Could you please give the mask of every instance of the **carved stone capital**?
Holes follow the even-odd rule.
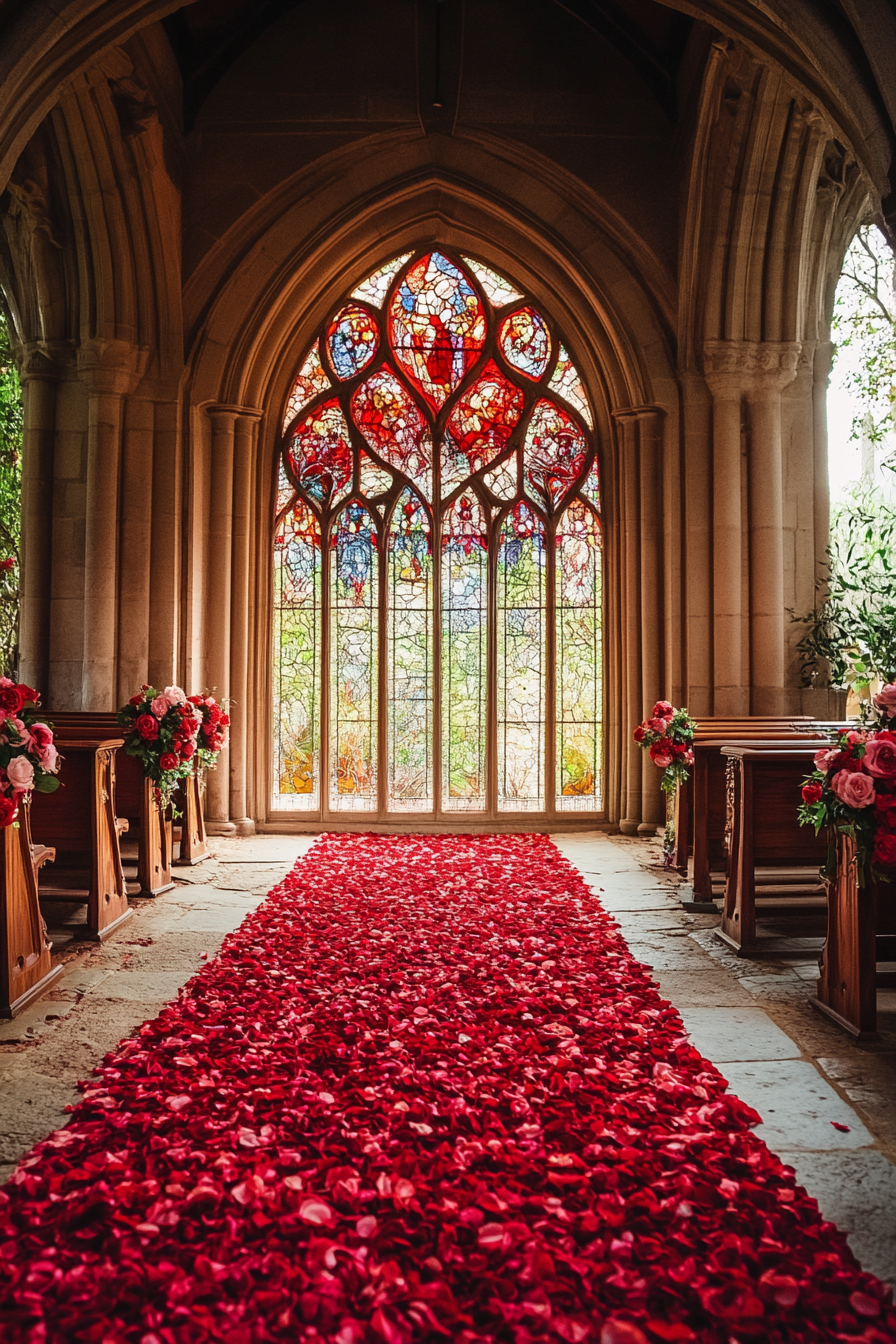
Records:
[[[19,345],[16,350],[16,358],[20,380],[24,384],[30,381],[56,381],[62,374],[65,367],[71,359],[72,349],[68,342],[29,341]]]
[[[114,339],[93,338],[81,343],[77,350],[77,365],[79,377],[87,384],[89,392],[93,395],[127,395],[137,386],[148,364],[149,350],[126,341]]]
[[[801,348],[801,342],[767,342],[710,340],[704,343],[704,375],[715,397],[749,396],[772,390],[780,390],[792,381],[796,375]]]

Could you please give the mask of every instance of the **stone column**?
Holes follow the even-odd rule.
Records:
[[[245,410],[236,417],[234,439],[230,680],[231,707],[230,760],[230,814],[238,835],[255,834],[255,822],[248,816],[247,795],[248,755],[247,748],[250,717],[250,691],[249,662],[251,650],[251,536],[250,521],[256,466],[256,431],[261,412]]]
[[[756,346],[756,366],[749,385],[750,427],[749,476],[750,508],[751,712],[762,716],[787,712],[784,581],[784,534],[781,390],[795,378],[800,343],[768,342]]]
[[[232,602],[232,536],[235,426],[241,408],[232,406],[210,406],[207,411],[211,427],[211,457],[208,538],[208,578],[204,625],[206,689],[221,699],[229,699]],[[234,834],[236,828],[230,820],[229,781],[230,747],[225,747],[220,755],[217,767],[207,775],[207,825],[212,834]]]
[[[122,398],[134,389],[146,362],[146,352],[124,341],[96,339],[83,343],[77,351],[78,374],[88,391],[87,470],[85,512],[85,557],[82,708],[93,711],[113,711],[116,707],[116,652],[118,575],[117,558],[118,547]]]
[[[622,812],[619,824],[622,834],[635,835],[642,818],[642,775],[641,750],[632,738],[633,729],[641,718],[642,687],[640,609],[641,589],[640,519],[640,478],[639,447],[635,418],[623,411],[615,414],[619,446],[620,512],[619,524],[622,543],[620,547],[622,607],[621,636],[623,649],[621,686],[622,692],[622,755],[621,760]]]
[[[682,373],[684,460],[683,502],[685,522],[683,546],[686,658],[686,705],[696,717],[711,713],[713,692],[712,643],[713,594],[712,589],[712,401],[704,379],[698,373]]]
[[[814,358],[813,377],[814,462],[814,533],[816,573],[820,573],[817,567],[825,561],[829,541],[830,507],[828,442],[827,395],[835,348],[831,341],[819,341],[816,346]]]
[[[50,613],[52,568],[52,533],[56,398],[59,370],[53,353],[42,343],[32,343],[22,348],[19,367],[23,393],[24,434],[23,443],[20,559],[20,582],[19,679],[43,692],[45,699],[49,692]]]
[[[743,514],[741,456],[742,403],[745,380],[745,342],[710,341],[705,344],[705,378],[713,397],[712,418],[712,535],[713,699],[712,712],[716,715],[740,715],[749,711],[748,690],[745,685],[743,649],[744,591],[742,561],[743,535]]]
[[[116,701],[121,706],[149,679],[149,616],[151,592],[150,556],[154,525],[153,462],[154,438],[154,406],[150,400],[131,398],[126,405],[122,441],[120,509],[117,690]]]
[[[627,408],[613,413],[620,428],[620,477],[622,482],[623,576],[624,607],[623,628],[624,652],[624,716],[622,725],[625,792],[620,830],[625,834],[654,834],[665,816],[658,770],[631,737],[635,727],[664,691],[663,646],[664,628],[662,470],[662,410],[652,406]]]

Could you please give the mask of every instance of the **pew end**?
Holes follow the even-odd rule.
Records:
[[[37,873],[44,864],[53,860],[52,847],[32,845],[29,822],[30,803],[26,801],[20,805],[18,823],[0,829],[0,1007],[0,1019],[12,1019],[51,989],[64,974],[64,966],[52,964],[52,945],[40,912],[37,885]]]

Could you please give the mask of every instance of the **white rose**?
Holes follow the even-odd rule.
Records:
[[[12,758],[7,766],[7,775],[10,783],[16,791],[27,791],[33,787],[34,775],[33,765],[24,754]]]

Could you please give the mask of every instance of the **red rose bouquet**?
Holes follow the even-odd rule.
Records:
[[[896,868],[896,702],[896,684],[890,684],[875,699],[879,726],[838,731],[832,740],[831,746],[816,753],[814,761],[816,770],[804,781],[799,815],[802,824],[812,824],[818,833],[824,826],[853,838],[856,846],[861,886],[869,864],[883,877],[891,879]]]
[[[634,731],[634,739],[650,756],[656,766],[663,771],[661,787],[666,794],[673,794],[677,783],[687,781],[688,772],[694,761],[693,745],[696,722],[690,718],[686,709],[676,709],[667,701],[660,701],[655,704],[651,717],[643,721]]]
[[[197,755],[199,768],[202,773],[217,766],[217,758],[222,748],[227,745],[230,723],[230,719],[223,705],[217,702],[213,695],[195,695],[188,698],[189,702],[199,716],[200,721],[197,742]]]
[[[164,809],[170,806],[179,781],[191,774],[201,719],[180,686],[168,686],[160,693],[153,687],[145,685],[118,713],[118,721],[125,730],[125,748],[128,754],[140,760],[146,776],[155,782],[157,800]]]
[[[48,793],[55,791],[60,785],[56,776],[60,762],[50,725],[39,720],[39,693],[31,687],[0,676],[0,829],[15,823],[21,799],[33,789]]]

